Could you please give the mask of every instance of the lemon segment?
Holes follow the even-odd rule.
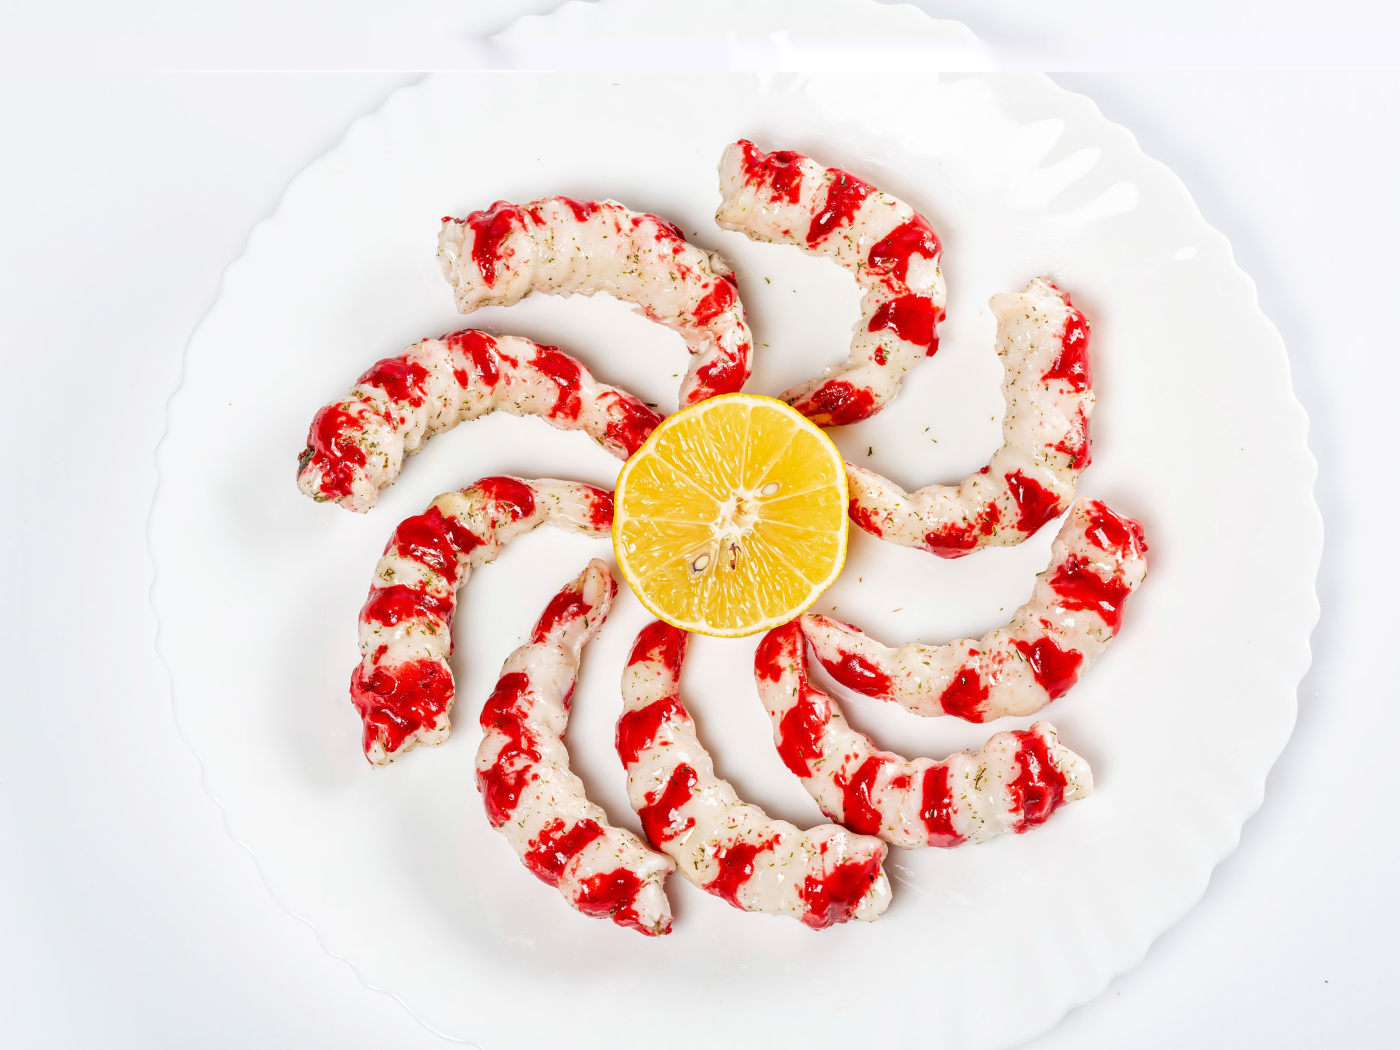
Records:
[[[619,568],[638,599],[657,617],[683,630],[723,637],[742,637],[785,623],[809,607],[839,574],[846,554],[848,493],[845,468],[838,450],[822,431],[782,401],[755,395],[731,394],[711,398],[667,417],[624,466],[616,484],[613,541]]]

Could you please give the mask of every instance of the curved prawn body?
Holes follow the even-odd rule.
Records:
[[[587,799],[582,781],[570,771],[569,756],[563,740],[583,649],[604,623],[618,588],[605,563],[596,559],[550,601],[535,626],[528,642],[510,654],[479,718],[484,735],[476,755],[476,777],[489,822],[503,834],[527,868],[540,879],[558,890],[568,904],[579,911],[655,937],[671,932],[671,910],[662,883],[676,867],[668,858],[651,850],[632,832],[609,825],[605,812]]]
[[[882,866],[887,848],[877,840],[827,823],[804,832],[786,821],[771,819],[760,807],[740,800],[732,786],[715,774],[711,757],[698,741],[695,724],[679,696],[679,676],[689,635],[658,620],[638,634],[622,679],[623,713],[617,725],[616,748],[628,774],[628,796],[652,845],[670,855],[688,881],[742,910],[789,916],[816,930],[853,919],[867,921],[877,918],[890,903],[890,886]]]
[[[582,430],[620,460],[632,455],[663,417],[631,394],[596,381],[583,364],[556,348],[509,336],[494,337],[478,330],[464,330],[411,345],[401,356],[380,360],[359,378],[347,397],[323,407],[313,418],[306,447],[299,460],[298,486],[305,495],[362,513],[375,505],[380,490],[396,480],[406,456],[418,451],[429,438],[493,411],[540,417],[561,430]]]
[[[768,632],[755,653],[755,682],[772,724],[775,744],[785,764],[798,778],[826,815],[854,831],[906,848],[981,842],[1006,832],[1023,832],[1043,822],[1063,804],[1086,796],[1092,791],[1092,776],[1086,761],[1061,745],[1051,724],[1037,721],[1028,731],[997,732],[978,752],[956,754],[941,762],[930,758],[907,759],[876,747],[868,736],[850,727],[833,698],[812,686],[808,678],[802,633],[796,621]]]
[[[502,201],[460,219],[444,218],[439,237],[439,260],[460,311],[467,314],[485,305],[510,306],[533,292],[561,295],[606,293],[637,306],[646,317],[679,333],[693,356],[678,394],[682,408],[714,395],[739,391],[749,376],[753,341],[730,269],[719,256],[690,244],[675,225],[652,214],[633,212],[615,201],[582,201],[556,195],[519,205]]]
[[[1114,512],[1101,501],[1077,499],[1053,543],[1050,564],[1037,578],[1030,600],[1016,610],[1009,622],[978,639],[963,639],[936,647],[912,642],[896,648],[884,645],[852,626],[822,615],[802,616],[800,625],[818,660],[837,681],[865,695],[898,703],[919,716],[952,715],[974,722],[1033,713],[1068,691],[1111,642],[1120,628],[1127,599],[1145,579],[1147,546],[1139,523]]]
[[[941,245],[930,223],[907,204],[840,169],[830,168],[793,151],[762,152],[745,139],[726,147],[718,167],[722,200],[715,219],[723,229],[741,232],[753,240],[795,245],[808,253],[830,257],[851,272],[862,290],[861,311],[847,361],[828,369],[822,376],[778,395],[820,426],[849,425],[876,414],[897,393],[908,370],[938,350],[937,327],[945,313],[946,289],[940,266]]]
[[[931,485],[910,493],[875,472],[847,463],[851,519],[870,534],[904,546],[923,548],[943,558],[958,558],[984,547],[1017,545],[1063,512],[1074,496],[1079,475],[1090,463],[1089,418],[1094,406],[1088,351],[1089,326],[1068,295],[1047,280],[1036,278],[1023,292],[998,294],[989,303],[998,323],[997,352],[1005,369],[1002,390],[1006,406],[1002,443],[985,467],[955,485]]]
[[[646,839],[611,824],[572,771],[564,739],[583,649],[602,627],[618,589],[606,564],[595,560],[549,602],[527,642],[511,653],[483,710],[475,771],[487,818],[531,871],[578,911],[655,937],[670,932],[672,919],[663,881],[673,871],[740,910],[789,916],[814,929],[880,917],[890,904],[887,847],[954,846],[1030,829],[1093,789],[1092,773],[1045,722],[993,735],[982,748],[937,760],[885,752],[848,724],[836,702],[809,682],[806,645],[843,685],[925,716],[949,714],[974,722],[1033,713],[1068,690],[1118,633],[1126,599],[1145,579],[1147,548],[1140,525],[1092,499],[1073,503],[1030,598],[1007,623],[978,640],[888,647],[834,618],[807,614],[767,633],[755,654],[755,682],[780,756],[832,822],[803,830],[743,800],[716,772],[678,689],[688,634],[659,620],[640,631],[625,666],[615,744]],[[682,337],[692,356],[678,393],[682,407],[744,387],[754,344],[733,273],[720,257],[690,244],[672,223],[616,203],[555,196],[442,219],[437,256],[461,312],[515,304],[528,295],[611,294]],[[847,172],[791,151],[766,153],[744,139],[726,147],[719,166],[721,228],[831,258],[850,272],[863,293],[847,360],[780,396],[819,426],[848,425],[872,417],[895,397],[911,368],[937,352],[946,303],[941,244],[931,224],[908,204]],[[580,362],[552,345],[466,329],[415,344],[361,374],[347,396],[316,413],[298,466],[298,488],[315,500],[365,512],[429,438],[494,410],[539,417],[560,429],[583,431],[620,460],[632,456],[663,419],[651,406],[596,379]],[[449,662],[458,589],[512,539],[543,524],[594,538],[612,534],[613,493],[576,482],[494,476],[442,496],[398,526],[380,558],[359,621],[360,660],[349,683],[367,759],[376,766],[448,738],[455,688]],[[1004,399],[1003,442],[983,469],[954,485],[930,485],[912,492],[848,462],[849,518],[872,535],[947,558],[1021,542],[1069,507],[1090,457],[1089,420],[1094,406],[1086,318],[1051,280],[1036,278],[1021,292],[992,297]]]
[[[450,732],[449,715],[456,689],[449,665],[457,592],[475,568],[494,560],[507,542],[546,523],[569,532],[596,537],[610,536],[613,509],[611,492],[587,484],[546,479],[528,481],[508,476],[494,476],[436,498],[424,513],[403,520],[391,537],[375,569],[373,583],[359,615],[359,644],[362,658],[351,677],[351,698],[364,723],[363,748],[369,762],[381,766],[417,746],[442,744]]]

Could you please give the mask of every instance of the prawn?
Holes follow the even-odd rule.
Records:
[[[851,728],[833,699],[809,684],[801,630],[795,621],[769,631],[755,653],[755,681],[771,723],[779,755],[829,817],[856,832],[905,848],[957,845],[984,841],[1004,832],[1024,832],[1044,822],[1060,805],[1089,795],[1093,778],[1087,762],[1061,745],[1052,725],[1038,721],[1027,731],[997,732],[979,751],[958,753],[941,762],[928,758],[908,759],[876,748],[868,736]]]
[[[714,395],[739,391],[750,374],[752,338],[731,270],[718,255],[691,245],[675,225],[655,215],[634,212],[614,201],[583,201],[557,195],[519,205],[503,201],[459,219],[444,217],[439,236],[439,259],[444,275],[452,285],[458,310],[465,314],[487,305],[511,306],[533,292],[561,295],[607,293],[638,306],[645,317],[680,334],[693,357],[681,384],[679,398],[682,408]]]
[[[474,569],[495,559],[508,541],[545,523],[571,532],[594,537],[610,536],[613,512],[612,492],[582,483],[544,479],[528,481],[508,476],[492,476],[436,498],[424,513],[405,519],[393,533],[375,569],[371,590],[359,614],[359,646],[362,659],[351,676],[350,695],[363,723],[363,751],[372,765],[383,766],[418,745],[435,746],[447,740],[455,688],[449,664],[457,592]]]
[[[1113,639],[1121,626],[1126,599],[1145,579],[1147,546],[1140,523],[1112,511],[1103,502],[1082,498],[1075,502],[1054,542],[1049,567],[1037,577],[1030,600],[1015,611],[1009,623],[981,637],[932,646],[912,642],[897,648],[887,647],[850,625],[818,614],[802,616],[801,627],[821,663],[836,680],[864,695],[897,702],[919,716],[950,714],[977,723],[1008,715],[1029,715],[1068,691]]]
[[[651,844],[671,856],[689,881],[741,910],[792,916],[814,930],[853,919],[870,922],[884,912],[891,899],[889,881],[882,867],[887,848],[879,840],[826,823],[805,832],[785,821],[771,819],[760,807],[740,800],[732,786],[715,774],[711,757],[698,740],[695,723],[680,698],[678,682],[689,634],[658,620],[640,631],[622,677],[623,713],[617,724],[616,749],[628,775],[628,797]]]
[[[676,867],[670,859],[649,849],[633,832],[611,826],[603,810],[587,799],[582,781],[572,772],[563,740],[583,646],[595,636],[607,617],[618,588],[605,563],[595,559],[548,603],[527,643],[510,654],[479,719],[484,735],[476,754],[476,778],[490,824],[503,834],[527,868],[541,880],[558,889],[568,904],[579,911],[655,937],[671,932],[671,912],[662,883]]]

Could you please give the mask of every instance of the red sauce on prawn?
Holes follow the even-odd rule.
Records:
[[[880,275],[889,275],[902,285],[907,281],[907,275],[912,256],[917,255],[930,259],[938,259],[941,253],[941,246],[938,237],[927,221],[921,215],[914,215],[911,219],[895,229],[873,247],[867,257],[870,272]]]
[[[689,721],[687,713],[676,696],[666,696],[639,709],[624,712],[618,721],[615,733],[615,748],[625,767],[636,764],[641,754],[653,746],[663,726],[670,722],[683,723]]]
[[[783,716],[779,724],[778,752],[788,769],[800,777],[811,776],[811,763],[822,755],[822,744],[830,717],[829,700],[818,691],[804,684],[800,691],[798,700]]]
[[[858,653],[841,651],[837,660],[821,660],[823,665],[835,680],[860,693],[877,698],[889,698],[893,693],[893,684],[891,678],[872,662]]]
[[[543,881],[552,886],[558,885],[564,869],[572,859],[591,843],[604,835],[604,829],[593,820],[585,818],[568,827],[562,819],[555,818],[543,827],[524,855],[524,862],[528,869]]]
[[[870,194],[874,192],[873,187],[847,172],[837,169],[830,169],[833,177],[828,187],[826,199],[821,209],[812,219],[806,238],[808,246],[814,246],[840,226],[849,224],[856,212]]]
[[[843,792],[842,823],[851,830],[861,834],[876,835],[884,821],[872,802],[872,789],[878,775],[889,759],[877,754],[867,757],[849,778],[838,775],[836,782]]]
[[[604,434],[609,441],[621,447],[629,457],[633,455],[664,417],[635,398],[617,392],[603,395],[607,405],[607,422]]]
[[[926,349],[926,356],[933,356],[938,348],[935,327],[944,315],[927,296],[910,294],[898,297],[882,304],[871,317],[868,328],[871,333],[888,329],[901,339]]]
[[[737,842],[718,848],[713,856],[719,870],[703,887],[706,891],[719,897],[736,907],[742,907],[737,896],[739,891],[754,875],[754,859],[762,853],[770,850],[778,841],[777,836],[762,842]]]
[[[804,924],[814,929],[822,929],[851,918],[860,902],[868,892],[880,873],[881,856],[877,855],[868,859],[855,859],[844,862],[824,877],[809,875],[798,893],[810,910],[801,918]]]
[[[965,838],[954,829],[952,818],[956,807],[952,789],[951,771],[948,766],[939,764],[926,769],[922,777],[919,815],[928,832],[928,845],[947,848],[960,844]]]
[[[685,764],[680,764],[674,770],[667,784],[655,801],[639,808],[638,815],[647,838],[655,846],[659,848],[666,842],[678,836],[695,825],[694,818],[684,818],[683,824],[678,811],[690,798],[698,781],[698,775],[693,768]]]
[[[475,373],[477,380],[487,388],[494,388],[500,380],[500,363],[495,340],[485,333],[475,330],[465,329],[444,336],[443,340],[454,355],[462,355]],[[453,367],[453,375],[459,385],[464,388],[472,386],[472,374],[467,368]]]
[[[484,707],[480,719],[482,730],[500,732],[506,739],[491,767],[477,772],[477,780],[488,818],[493,827],[500,827],[518,807],[523,790],[538,777],[533,768],[541,759],[536,740],[524,719],[528,708],[529,676],[522,672],[513,672],[502,676]]]
[[[492,476],[478,480],[474,487],[480,490],[490,499],[505,509],[511,521],[516,521],[533,514],[536,508],[533,490],[526,484],[518,479],[507,476]]]
[[[648,936],[669,932],[669,926],[659,931],[643,925],[635,906],[642,885],[636,874],[624,867],[593,875],[580,880],[581,892],[574,902],[577,909],[585,915],[601,918],[610,918],[615,924],[636,929]]]
[[[876,412],[875,395],[870,390],[843,380],[835,380],[824,384],[792,406],[800,412],[823,426],[847,425],[863,420]]]
[[[362,418],[347,411],[339,405],[328,405],[318,411],[311,424],[307,447],[300,457],[299,470],[304,470],[308,464],[313,462],[321,468],[320,493],[328,498],[340,498],[350,494],[356,468],[365,466],[368,461],[364,452],[353,440],[346,439],[347,432],[358,433],[362,426]]]
[[[1081,392],[1088,390],[1091,385],[1091,372],[1088,354],[1089,340],[1089,327],[1083,313],[1070,306],[1061,338],[1061,351],[1049,370],[1042,377],[1045,382],[1054,379],[1063,380],[1075,390]]]
[[[1048,637],[1041,637],[1032,643],[1021,639],[1014,639],[1011,644],[1025,657],[1037,682],[1053,701],[1064,694],[1076,683],[1083,658],[1082,654],[1075,649],[1062,649]]]
[[[1059,498],[1039,483],[1019,470],[1006,475],[1007,486],[1018,508],[1019,517],[1014,527],[1031,535],[1063,510]]]
[[[1020,742],[1017,758],[1019,769],[1017,777],[1007,785],[1013,806],[1021,815],[1015,829],[1016,833],[1023,833],[1031,827],[1041,824],[1062,804],[1066,780],[1064,776],[1054,764],[1045,741],[1032,732],[1017,732]]]
[[[581,593],[571,590],[565,590],[556,594],[550,601],[537,623],[530,640],[532,644],[544,643],[563,622],[582,616],[586,611],[588,606]]]
[[[1117,577],[1105,581],[1084,560],[1072,555],[1061,564],[1047,582],[1056,593],[1060,606],[1070,610],[1092,610],[1098,613],[1115,635],[1121,626],[1123,612],[1122,605],[1131,590],[1126,583]]]
[[[425,367],[401,354],[397,357],[382,359],[358,378],[357,385],[369,385],[384,391],[392,402],[406,402],[415,408],[422,406],[429,373]]]
[[[450,584],[455,583],[458,575],[458,557],[467,554],[482,543],[481,539],[453,518],[445,517],[435,505],[422,514],[405,519],[397,528],[385,548],[386,555],[391,549],[399,556],[417,561],[442,576]]]
[[[422,584],[412,585],[395,585],[372,589],[360,613],[360,621],[392,626],[407,620],[429,617],[445,623],[450,623],[455,609],[455,595],[439,596],[429,593]]]
[[[965,556],[977,547],[981,538],[992,535],[1000,521],[1000,508],[995,502],[986,505],[977,517],[969,521],[950,523],[927,533],[924,539],[925,547],[937,556],[947,559],[953,559]]]
[[[391,753],[397,750],[412,733],[435,726],[437,718],[449,709],[454,695],[453,679],[445,664],[433,659],[421,659],[387,667],[377,666],[367,673],[363,661],[353,672],[351,682],[351,698],[364,723],[363,746],[366,753],[377,739]]]
[[[961,666],[939,698],[939,702],[944,712],[972,722],[984,721],[982,710],[988,698],[989,688],[976,665],[970,662]]]
[[[777,151],[767,154],[762,153],[748,140],[740,140],[738,144],[743,152],[742,166],[747,184],[770,187],[772,198],[796,205],[799,201],[803,176],[800,166],[803,156],[792,151]]]
[[[551,413],[554,418],[572,421],[577,420],[582,410],[581,395],[581,367],[577,361],[560,351],[557,346],[541,345],[536,351],[532,364],[534,368],[552,381],[558,390]]]
[[[494,286],[497,274],[496,270],[501,245],[515,227],[524,227],[525,217],[520,208],[505,201],[496,201],[490,208],[471,213],[462,221],[473,230],[472,257],[488,286]]]

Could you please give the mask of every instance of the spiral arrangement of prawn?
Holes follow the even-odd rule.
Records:
[[[731,784],[715,775],[712,759],[697,738],[695,724],[679,696],[679,676],[689,635],[658,620],[641,631],[629,656],[622,682],[623,713],[617,725],[616,750],[628,773],[628,796],[652,845],[670,855],[688,880],[742,910],[792,916],[815,930],[853,919],[869,922],[882,914],[890,902],[890,886],[882,866],[887,848],[876,839],[829,824],[804,831],[787,822],[770,818],[761,808],[739,799]]]
[[[595,636],[605,620],[618,588],[605,563],[596,559],[549,602],[527,642],[510,654],[479,718],[484,735],[476,755],[476,777],[490,824],[503,834],[529,871],[559,891],[567,903],[577,910],[656,937],[671,932],[671,910],[662,883],[676,866],[666,857],[651,850],[632,832],[611,826],[603,810],[587,799],[582,781],[572,772],[563,739],[583,647]]]
[[[1043,822],[1063,804],[1089,795],[1093,779],[1086,761],[1061,745],[1051,724],[1037,721],[1028,731],[998,732],[977,752],[955,754],[943,762],[928,758],[907,759],[877,748],[868,736],[851,728],[832,698],[809,684],[803,636],[796,621],[768,632],[755,653],[755,682],[772,724],[775,744],[786,766],[797,776],[825,814],[854,831],[906,848],[981,842],[1008,831],[1020,833]]]
[[[944,558],[958,558],[983,547],[1017,545],[1062,512],[1073,497],[1079,475],[1090,463],[1089,420],[1094,404],[1088,353],[1089,329],[1082,313],[1073,306],[1068,295],[1047,280],[1036,278],[1022,292],[997,294],[990,302],[998,327],[996,349],[1005,370],[1002,390],[1006,407],[1003,422],[1003,442],[986,466],[956,485],[930,485],[911,494],[875,472],[847,463],[851,519],[870,534],[900,545],[925,549]]]
[[[583,648],[602,626],[617,590],[606,564],[596,560],[551,600],[527,643],[511,654],[483,711],[476,772],[487,816],[529,868],[578,911],[653,935],[669,933],[672,915],[662,884],[671,870],[741,910],[791,916],[813,928],[879,917],[890,903],[885,847],[952,846],[1028,829],[1092,790],[1092,774],[1045,722],[993,736],[981,749],[939,761],[881,752],[808,678],[805,644],[842,684],[923,715],[951,714],[974,722],[1035,711],[1068,690],[1118,632],[1125,598],[1144,580],[1146,546],[1139,524],[1092,500],[1077,501],[1027,604],[983,639],[890,648],[839,621],[810,614],[768,632],[755,654],[755,681],[781,757],[833,822],[806,831],[769,817],[717,776],[678,691],[687,634],[659,621],[640,632],[624,670],[615,748],[627,772],[628,796],[656,853],[588,800],[562,743]],[[689,244],[673,224],[612,202],[553,197],[443,219],[438,256],[461,311],[515,303],[528,294],[611,294],[682,335],[693,357],[680,389],[681,406],[740,389],[749,375],[752,340],[731,271],[718,256]],[[832,258],[851,272],[864,294],[848,360],[781,396],[820,426],[844,425],[870,417],[896,395],[908,370],[935,351],[946,299],[938,237],[909,205],[850,174],[788,150],[765,154],[743,139],[726,148],[720,164],[720,226]],[[662,418],[636,397],[596,381],[583,365],[556,347],[466,330],[418,343],[364,373],[347,396],[315,414],[297,481],[308,496],[364,512],[429,437],[497,409],[584,431],[620,459],[631,457]],[[597,538],[611,533],[612,494],[588,484],[498,476],[443,495],[399,525],[384,551],[359,620],[361,660],[350,680],[368,760],[382,766],[415,746],[441,743],[450,731],[452,623],[458,588],[511,539],[544,523]],[[1086,320],[1056,285],[1037,278],[1023,292],[993,297],[1006,407],[1002,445],[984,468],[957,485],[932,485],[911,493],[870,471],[847,464],[851,519],[875,536],[949,557],[1022,541],[1064,510],[1090,457],[1088,423],[1093,406]]]
[[[611,491],[586,484],[548,479],[528,480],[498,475],[437,497],[423,513],[405,519],[393,533],[374,571],[373,583],[359,615],[359,646],[362,657],[351,678],[350,697],[363,722],[363,749],[373,765],[384,765],[416,746],[442,744],[450,732],[449,714],[455,691],[449,663],[457,592],[475,568],[494,560],[507,542],[546,523],[564,530],[595,537],[610,536],[613,508]]]
[[[460,219],[444,218],[439,237],[439,260],[463,314],[488,305],[510,306],[533,292],[561,295],[607,293],[638,306],[646,317],[679,333],[693,356],[679,389],[682,408],[714,395],[739,391],[749,376],[752,339],[730,269],[719,256],[688,243],[677,226],[654,215],[633,212],[614,201],[582,201],[556,195],[520,205],[502,201]]]
[[[831,257],[851,272],[862,289],[861,318],[855,327],[849,357],[818,378],[782,393],[779,397],[823,427],[850,424],[874,415],[897,394],[908,369],[938,350],[937,326],[945,314],[946,290],[940,267],[941,245],[928,221],[907,204],[840,169],[830,168],[791,150],[765,154],[745,139],[726,147],[718,167],[722,200],[715,219],[722,228],[741,232],[755,240],[795,245],[807,252]]]
[[[1081,498],[1075,502],[1053,544],[1050,565],[1037,578],[1030,600],[1016,610],[1009,622],[978,639],[963,639],[935,647],[912,642],[896,648],[881,644],[851,625],[818,614],[801,617],[801,628],[819,661],[837,681],[867,696],[897,702],[915,714],[929,716],[948,714],[978,723],[1004,716],[1032,714],[1068,691],[1111,642],[1121,626],[1126,599],[1145,579],[1147,546],[1139,523],[1114,512],[1102,502]]]
[[[306,447],[299,460],[298,485],[302,492],[319,501],[331,501],[361,513],[375,505],[379,492],[398,476],[405,456],[417,452],[430,437],[495,410],[540,417],[559,429],[584,431],[613,455],[624,460],[637,449],[663,417],[631,394],[596,381],[583,364],[556,348],[509,336],[494,337],[477,330],[464,330],[414,344],[400,356],[381,360],[360,377],[346,398],[324,406],[313,418]]]

